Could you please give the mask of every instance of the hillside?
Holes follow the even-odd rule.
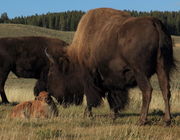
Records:
[[[71,42],[74,34],[74,32],[61,31],[49,29],[36,26],[27,25],[19,24],[0,24],[0,37],[8,37],[25,36],[44,36],[58,38],[63,40],[69,43]],[[180,47],[180,36],[172,36],[175,44],[176,46]]]
[[[74,33],[75,32],[66,32],[54,30],[40,27],[32,26],[28,25],[16,24],[0,24],[0,37],[8,37],[25,36],[44,36],[58,38],[70,43],[73,37]]]

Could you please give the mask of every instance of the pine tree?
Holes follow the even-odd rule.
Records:
[[[1,19],[2,23],[8,23],[9,17],[8,19],[8,14],[5,12],[1,14]]]

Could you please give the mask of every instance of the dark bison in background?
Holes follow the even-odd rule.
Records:
[[[86,110],[91,114],[91,108],[99,105],[102,101],[102,97],[106,97],[109,103],[111,109],[113,109],[115,114],[124,107],[123,105],[127,103],[127,97],[128,89],[137,84],[142,92],[142,106],[139,124],[143,125],[147,123],[147,116],[152,93],[152,87],[150,83],[150,77],[155,73],[157,74],[160,87],[161,88],[165,104],[165,114],[164,119],[167,125],[169,125],[171,121],[169,100],[171,95],[169,82],[170,78],[170,72],[175,66],[173,55],[172,42],[171,38],[161,21],[152,17],[132,17],[127,13],[122,11],[106,8],[100,8],[98,9],[90,10],[81,19],[74,37],[72,44],[68,47],[64,49],[64,54],[56,58],[48,52],[48,56],[51,62],[51,65],[48,78],[52,82],[49,82],[49,88],[54,94],[68,91],[67,89],[71,88],[68,80],[73,83],[77,82],[83,83],[83,87],[81,87],[84,91],[87,101],[87,106]],[[75,84],[72,84],[73,89]],[[53,85],[61,85],[59,86],[55,86]]]
[[[67,43],[61,40],[45,37],[9,37],[7,38],[0,38],[0,92],[3,104],[4,103],[8,103],[8,102],[4,89],[5,82],[10,71],[12,71],[16,76],[26,78],[33,78],[38,79],[34,89],[34,92],[36,96],[41,91],[47,90],[47,86],[46,88],[47,82],[47,75],[49,67],[49,62],[45,54],[45,48],[48,48],[53,55],[56,56],[56,54],[57,50],[61,50],[64,47],[68,45]]]

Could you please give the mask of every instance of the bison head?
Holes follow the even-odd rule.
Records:
[[[68,57],[63,54],[62,56],[56,57],[46,52],[46,55],[50,62],[50,65],[48,75],[48,90],[51,94],[53,96],[57,99],[59,103],[64,105],[65,106],[72,104],[78,105],[82,103],[83,99],[83,87],[81,75],[80,70],[74,65],[69,61]]]

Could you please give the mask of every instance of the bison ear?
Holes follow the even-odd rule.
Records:
[[[68,58],[64,57],[60,57],[59,60],[60,69],[61,69],[63,73],[67,73],[69,69],[69,62]]]
[[[45,53],[50,62],[54,64],[55,62],[52,56],[47,52],[47,47],[45,50]]]

